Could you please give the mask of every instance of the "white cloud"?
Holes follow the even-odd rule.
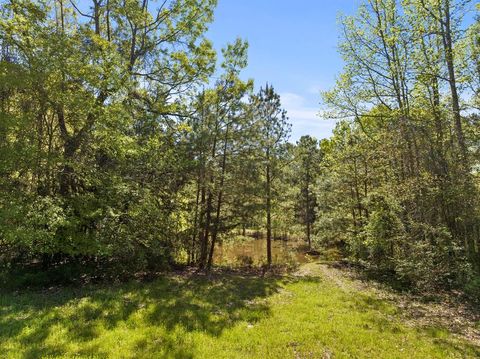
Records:
[[[313,85],[315,86],[312,86],[308,89],[308,93],[311,94],[315,95],[319,95],[321,91],[324,91],[324,88],[322,86],[318,85]]]
[[[314,120],[318,118],[319,109],[314,107],[308,106],[306,104],[306,99],[298,94],[292,93],[284,93],[280,95],[282,105],[287,111],[290,118],[297,120]]]
[[[293,108],[289,110],[288,107],[284,106],[288,113],[288,117],[297,121],[302,120],[320,120],[319,116],[318,118],[319,110],[317,109],[307,107],[297,108]]]
[[[285,109],[292,125],[292,135],[291,140],[294,141],[298,140],[303,135],[310,135],[320,139],[330,137],[337,121],[333,120],[326,120],[320,117],[320,108],[309,106],[306,99],[301,95],[294,93],[280,93],[282,105]]]
[[[283,93],[281,94],[280,94],[283,107],[288,108],[298,108],[304,106],[305,102],[306,102],[305,98],[297,94],[293,93]]]

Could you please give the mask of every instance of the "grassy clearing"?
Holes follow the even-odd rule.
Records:
[[[395,307],[365,291],[352,291],[351,287],[331,280],[319,270],[319,264],[312,263],[302,267],[302,276],[264,278],[232,274],[219,275],[209,280],[203,277],[167,276],[148,283],[133,282],[119,285],[61,289],[53,291],[0,294],[0,351],[2,358],[78,357],[141,358],[349,358],[460,358],[480,356],[480,347],[457,338],[444,329],[435,327],[417,328],[403,324]]]

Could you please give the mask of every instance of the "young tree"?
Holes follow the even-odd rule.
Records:
[[[299,191],[297,201],[297,216],[300,218],[300,222],[305,226],[306,234],[306,238],[309,248],[311,248],[311,230],[315,220],[316,203],[317,203],[314,191],[314,187],[318,176],[321,159],[321,155],[318,141],[312,137],[308,135],[301,137],[297,143],[295,149],[295,164],[296,169],[295,174],[299,187]]]
[[[218,237],[228,226],[224,215],[225,209],[225,199],[230,197],[230,177],[233,171],[232,164],[244,145],[245,140],[248,136],[247,131],[250,127],[246,113],[246,103],[242,100],[250,92],[253,85],[252,81],[242,81],[239,77],[240,72],[247,64],[247,54],[248,44],[239,39],[234,43],[229,45],[222,51],[224,59],[222,66],[224,72],[220,77],[214,88],[202,92],[196,105],[197,114],[192,123],[195,129],[195,155],[197,162],[196,195],[193,238],[198,234],[200,252],[198,258],[199,268],[209,270],[213,263],[214,252]]]
[[[267,262],[269,266],[272,264],[272,253],[271,249],[272,235],[272,203],[274,199],[274,184],[280,165],[280,161],[284,148],[283,144],[287,141],[289,135],[290,127],[287,120],[286,111],[281,108],[280,96],[275,91],[272,86],[267,85],[261,89],[257,94],[251,97],[251,105],[253,109],[259,136],[259,158],[264,167],[265,202],[267,242]]]

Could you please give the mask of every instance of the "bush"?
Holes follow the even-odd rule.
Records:
[[[396,251],[396,247],[403,239],[405,235],[404,227],[399,215],[400,209],[398,204],[390,197],[386,195],[378,193],[373,193],[368,197],[367,205],[370,210],[370,216],[362,234],[364,239],[363,243],[367,252],[369,262],[381,269],[388,270],[392,270],[394,267],[393,259]]]
[[[476,276],[468,281],[464,288],[465,292],[467,295],[475,300],[479,301],[480,299],[480,277]]]
[[[249,268],[253,266],[254,262],[252,257],[247,255],[238,255],[236,259],[240,266],[247,267]]]
[[[410,282],[413,287],[419,290],[434,290],[438,288],[448,288],[459,287],[465,280],[469,276],[470,268],[468,261],[464,258],[462,248],[455,245],[451,235],[447,229],[443,227],[435,227],[424,224],[415,223],[411,225],[411,235],[408,240],[402,245],[401,250],[396,256],[395,261],[395,271],[399,277]]]
[[[48,253],[55,253],[60,251],[68,242],[60,239],[58,234],[67,223],[67,216],[63,207],[63,203],[59,200],[51,197],[38,197],[31,199],[25,198],[21,199],[15,198],[10,199],[9,206],[0,207],[0,239],[3,239],[5,249],[3,252],[3,257],[10,257],[10,260],[26,255],[32,257]]]

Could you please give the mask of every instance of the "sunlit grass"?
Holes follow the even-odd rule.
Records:
[[[237,275],[223,275],[212,278],[196,277],[168,276],[149,283],[132,283],[110,286],[93,286],[81,289],[67,288],[51,292],[37,292],[2,294],[0,298],[0,356],[8,358],[72,357],[147,358],[329,358],[459,358],[480,356],[479,348],[455,338],[443,328],[414,328],[402,324],[394,306],[367,293],[345,291],[314,272],[310,277],[261,278]]]

